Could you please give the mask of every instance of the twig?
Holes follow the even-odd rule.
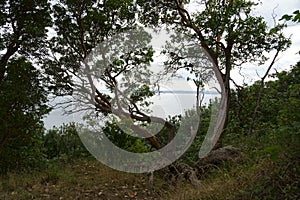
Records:
[[[250,126],[248,133],[248,135],[252,135],[253,131],[253,128],[255,120],[257,116],[257,115],[260,105],[262,98],[264,92],[265,80],[269,73],[275,63],[280,51],[280,49],[277,49],[276,54],[274,56],[272,61],[263,77],[261,79],[260,88],[258,96],[256,103],[256,106],[252,114]]]

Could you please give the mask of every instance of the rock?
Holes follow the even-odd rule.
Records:
[[[217,165],[223,162],[229,161],[239,155],[240,150],[241,149],[230,146],[226,146],[212,151],[205,157],[204,158],[199,160],[195,165],[196,167],[208,165]]]

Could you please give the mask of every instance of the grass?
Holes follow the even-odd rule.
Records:
[[[0,199],[158,199],[159,194],[155,191],[151,193],[148,189],[146,175],[142,174],[130,174],[116,171],[105,166],[95,160],[78,160],[65,165],[57,163],[53,165],[46,170],[39,172],[35,172],[31,174],[20,174],[10,173],[4,188],[3,185],[4,180],[2,180],[2,187],[0,190]],[[161,187],[161,185],[157,185],[157,187]]]
[[[262,136],[244,137],[234,141],[231,140],[232,136],[225,137],[225,143],[233,145],[242,149],[241,157],[229,163],[225,163],[207,172],[205,176],[200,179],[199,189],[195,189],[188,185],[176,190],[174,194],[169,198],[176,200],[224,200],[226,199],[231,200],[235,199],[242,200],[259,200],[264,199],[268,200],[277,199],[289,199],[291,200],[300,199],[300,135],[284,132],[272,132]]]
[[[105,199],[109,199],[113,200],[122,199],[161,199],[184,200],[205,200],[214,199],[214,200],[235,199],[300,199],[300,175],[299,158],[300,154],[299,147],[299,136],[295,134],[277,133],[273,133],[263,136],[257,136],[240,138],[234,141],[230,141],[231,136],[225,137],[225,142],[241,148],[242,152],[239,158],[229,163],[225,163],[208,171],[204,176],[200,178],[199,185],[194,186],[186,182],[171,183],[163,178],[163,171],[156,172],[154,181],[155,187],[153,191],[149,190],[146,174],[132,174],[120,172],[109,168],[105,166],[93,159],[89,159],[77,160],[70,163],[55,162],[51,163],[47,169],[30,173],[10,173],[8,177],[0,179],[0,199]]]

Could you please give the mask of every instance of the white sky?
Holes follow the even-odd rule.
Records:
[[[253,12],[253,14],[263,16],[271,28],[274,24],[272,16],[273,11],[277,15],[276,20],[280,19],[284,14],[292,14],[296,10],[300,9],[300,0],[261,0],[262,4],[258,6]],[[280,54],[279,58],[275,65],[275,68],[280,71],[290,68],[291,65],[295,65],[300,59],[300,55],[296,53],[300,51],[300,37],[298,32],[300,31],[300,24],[290,23],[284,32],[287,36],[291,36],[292,42],[292,46],[286,51]],[[252,82],[259,79],[258,73],[261,77],[265,72],[266,68],[261,66],[262,67],[247,66],[247,68],[243,68],[241,74],[244,76],[241,76],[237,68],[232,74],[232,78],[235,79],[238,84],[242,84],[244,80],[249,83],[254,83]],[[76,119],[71,116],[63,116],[61,110],[56,110],[51,112],[49,116],[45,119],[45,124],[46,128],[50,128],[55,125],[55,126],[59,126],[63,123],[67,123]],[[275,72],[274,69],[271,73]],[[163,105],[164,101],[160,104]]]
[[[274,12],[276,20],[279,20],[283,15],[288,14],[292,14],[296,10],[300,9],[300,0],[260,0],[261,4],[257,6],[253,12],[254,15],[263,16],[268,23],[270,27],[274,27],[274,21],[272,15]],[[291,47],[284,52],[280,54],[277,61],[274,66],[274,68],[270,73],[275,73],[275,69],[279,71],[289,69],[291,65],[295,65],[300,59],[300,55],[296,53],[300,52],[300,39],[299,34],[300,28],[300,24],[293,23],[289,23],[288,27],[284,30],[284,34],[288,37],[291,37],[292,43]],[[245,81],[251,83],[263,76],[267,68],[262,66],[258,67],[250,66],[252,67],[243,68],[241,72],[242,76],[241,77],[238,68],[232,74],[233,78],[237,79],[238,84],[242,84],[244,80]],[[271,61],[265,63],[268,65]]]

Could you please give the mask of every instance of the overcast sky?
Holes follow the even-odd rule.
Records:
[[[263,16],[268,23],[270,27],[274,26],[273,16],[275,16],[278,21],[283,15],[288,14],[292,14],[296,10],[300,10],[300,0],[260,0],[261,4],[254,9],[253,14],[260,16]],[[295,65],[300,59],[300,55],[296,53],[300,52],[300,38],[299,34],[300,28],[300,24],[293,23],[289,23],[287,28],[284,30],[284,34],[288,37],[291,37],[292,42],[292,46],[284,52],[280,54],[277,61],[274,66],[274,68],[270,73],[275,73],[275,69],[279,71],[289,69],[291,65]],[[233,72],[233,75],[236,79],[239,84],[242,84],[244,80],[249,83],[253,83],[254,81],[259,79],[266,71],[266,67],[260,67],[251,66],[242,69],[241,74],[243,75],[241,77],[238,69]],[[272,61],[270,61],[265,64],[268,64]],[[275,54],[271,54],[270,57],[273,55]]]
[[[270,27],[274,26],[274,21],[272,17],[273,12],[278,20],[285,14],[291,14],[296,10],[300,9],[300,0],[261,0],[262,4],[256,7],[253,13],[256,15],[260,15],[264,17],[268,23]],[[300,24],[290,23],[284,32],[288,37],[291,36],[292,42],[292,46],[286,51],[280,54],[279,58],[275,65],[275,68],[280,71],[290,68],[291,65],[295,65],[300,59],[300,55],[296,53],[300,51],[300,38],[299,34],[300,28]],[[242,77],[237,69],[235,70],[232,75],[235,80],[240,84],[244,81],[251,83],[254,81],[259,79],[258,75],[262,75],[266,72],[264,67],[255,67],[249,65],[249,67],[245,68],[241,71]],[[50,114],[45,120],[45,124],[46,128],[50,128],[54,126],[59,126],[63,123],[67,123],[74,120],[78,120],[78,117],[74,116],[63,116],[61,110],[53,110]],[[167,102],[162,102],[161,105],[163,105]],[[159,107],[160,110],[163,107]],[[271,72],[275,72],[274,70]]]

